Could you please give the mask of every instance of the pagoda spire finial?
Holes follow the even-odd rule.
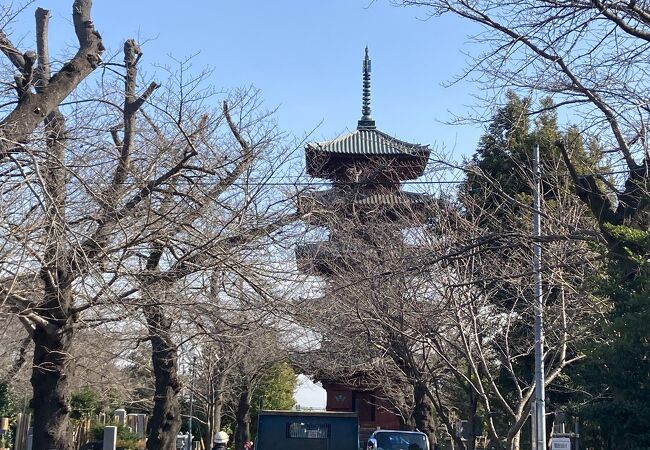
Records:
[[[371,116],[371,62],[368,51],[367,45],[365,48],[365,57],[363,63],[363,83],[362,106],[362,116],[358,123],[358,129],[375,129],[375,123]]]

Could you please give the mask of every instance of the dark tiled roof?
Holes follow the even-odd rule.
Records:
[[[336,189],[307,192],[300,195],[298,206],[298,210],[304,214],[303,220],[313,225],[329,227],[338,220],[337,212],[346,211],[350,212],[350,208],[354,208],[355,214],[361,217],[383,215],[383,220],[390,221],[407,221],[411,223],[422,223],[438,211],[438,201],[433,197],[426,194],[399,191],[395,192],[382,192],[362,194],[352,194]]]
[[[400,140],[390,136],[376,129],[357,129],[333,140],[317,143],[311,143],[307,145],[308,148],[321,152],[354,155],[421,155],[425,154],[428,156],[429,150],[428,146],[424,145],[409,143]]]

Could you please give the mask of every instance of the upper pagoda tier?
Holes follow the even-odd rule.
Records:
[[[358,128],[352,132],[339,137],[333,140],[317,143],[311,143],[306,146],[306,164],[308,174],[315,177],[345,182],[360,181],[352,178],[364,165],[370,169],[375,177],[381,172],[386,178],[393,180],[405,180],[416,179],[424,173],[430,153],[428,146],[404,142],[374,128]]]
[[[335,182],[353,183],[364,182],[371,178],[376,182],[395,182],[414,179],[423,175],[430,153],[429,146],[405,142],[378,130],[371,116],[370,95],[370,84],[371,62],[366,48],[363,70],[363,97],[362,116],[358,123],[356,130],[329,141],[307,144],[305,149],[307,171],[309,175],[319,178],[329,179]]]

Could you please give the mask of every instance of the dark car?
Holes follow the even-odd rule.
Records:
[[[430,450],[428,439],[424,433],[418,432],[385,430],[377,430],[369,437],[366,449],[369,450]]]

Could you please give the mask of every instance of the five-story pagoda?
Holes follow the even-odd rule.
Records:
[[[378,130],[371,116],[371,91],[370,86],[371,62],[366,48],[363,70],[362,116],[355,130],[330,141],[308,144],[305,149],[307,173],[313,177],[331,181],[331,189],[310,192],[300,197],[299,208],[307,223],[327,229],[328,240],[300,245],[296,251],[299,268],[306,273],[324,277],[330,287],[330,292],[326,295],[327,301],[334,301],[345,293],[345,289],[331,285],[368,265],[364,263],[373,258],[380,258],[388,242],[392,248],[400,250],[405,245],[402,230],[423,223],[431,209],[431,197],[424,194],[402,191],[401,186],[402,181],[413,180],[423,175],[430,155],[428,146],[404,142]],[[327,392],[327,411],[357,411],[361,428],[397,428],[401,422],[381,400],[374,390],[364,386],[363,379],[333,379],[323,373],[318,376]]]

